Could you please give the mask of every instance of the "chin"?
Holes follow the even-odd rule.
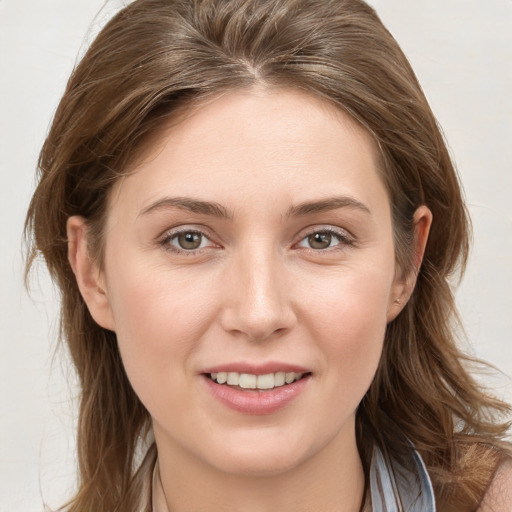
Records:
[[[234,475],[246,477],[260,477],[258,478],[272,477],[290,472],[301,466],[306,457],[300,456],[296,453],[293,454],[284,452],[279,453],[266,451],[257,453],[238,453],[234,450],[223,461],[216,461],[217,468],[223,472]]]
[[[215,451],[219,455],[210,459],[210,463],[223,472],[235,475],[257,477],[270,477],[293,471],[299,468],[315,454],[323,450],[318,436],[313,436],[309,439],[304,435],[280,432],[270,432],[259,432],[247,433],[241,436],[231,436],[229,446],[221,445]]]

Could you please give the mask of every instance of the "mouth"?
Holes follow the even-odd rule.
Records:
[[[308,389],[313,374],[310,369],[285,362],[271,361],[256,363],[245,361],[237,361],[203,369],[202,373],[203,381],[211,394],[221,404],[238,413],[249,415],[264,415],[271,414],[286,408]]]
[[[248,373],[228,372],[218,372],[206,373],[205,376],[215,383],[237,389],[244,390],[252,390],[267,391],[288,386],[312,374],[309,372],[302,373],[279,371],[277,372],[264,374],[260,375]]]

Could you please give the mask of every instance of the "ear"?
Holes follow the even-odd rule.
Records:
[[[83,217],[73,216],[67,220],[68,259],[75,276],[80,292],[94,320],[103,328],[115,331],[114,319],[111,310],[103,274],[98,267],[96,263],[89,253],[87,240],[88,230],[86,221]]]
[[[404,275],[396,277],[392,288],[392,292],[388,309],[387,320],[389,324],[402,310],[412,294],[422,262],[433,218],[432,212],[427,206],[421,205],[415,212],[413,217],[414,235],[414,242],[412,262],[412,268]]]

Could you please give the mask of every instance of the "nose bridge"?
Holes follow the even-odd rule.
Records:
[[[252,339],[265,339],[277,332],[281,332],[291,327],[293,320],[293,314],[285,284],[285,275],[284,266],[278,253],[271,244],[255,243],[247,246],[234,257],[229,270],[230,290],[230,296],[224,313],[224,328],[230,331],[237,331],[243,333]]]

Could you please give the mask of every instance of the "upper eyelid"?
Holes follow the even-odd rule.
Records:
[[[356,236],[347,229],[331,225],[315,225],[304,228],[300,230],[296,237],[300,241],[305,237],[311,234],[319,232],[326,232],[333,233],[345,238],[350,238],[351,240],[355,240]]]
[[[199,227],[196,225],[181,225],[173,228],[169,228],[156,238],[157,244],[161,246],[167,246],[166,249],[177,254],[181,253],[191,255],[203,250],[207,248],[206,247],[188,250],[176,247],[169,242],[182,233],[199,233],[211,243],[211,246],[218,246],[222,247],[222,245],[215,241],[213,236],[208,234],[209,230],[204,226]]]
[[[191,228],[187,228],[183,229],[167,229],[161,236],[157,238],[157,245],[163,248],[166,252],[174,254],[176,256],[193,256],[198,255],[206,249],[214,247],[222,247],[221,245],[212,240],[213,239],[201,230]],[[175,246],[171,241],[173,240],[182,233],[188,233],[188,232],[201,234],[209,242],[209,246],[205,247],[201,247],[194,249],[186,249]]]
[[[345,250],[349,247],[357,247],[358,241],[354,235],[349,231],[342,228],[331,226],[326,226],[322,227],[318,226],[305,232],[303,231],[298,235],[292,247],[308,252],[311,252],[318,255],[325,254],[325,255],[339,252]],[[330,233],[337,237],[340,241],[336,245],[322,249],[317,249],[298,245],[302,242],[309,236],[315,233]]]
[[[179,234],[185,232],[194,232],[199,233],[209,239],[212,238],[212,233],[210,229],[203,225],[191,224],[186,224],[184,225],[180,225],[164,230],[158,238],[168,238]]]
[[[336,226],[325,224],[318,224],[305,227],[300,230],[296,236],[297,237],[301,235],[305,236],[309,233],[320,232],[324,232],[322,231],[344,234],[345,233],[352,237],[354,236],[348,229]],[[168,228],[163,231],[161,236],[190,231],[193,232],[198,232],[207,235],[213,231],[206,226],[201,224],[181,224],[174,227]]]

